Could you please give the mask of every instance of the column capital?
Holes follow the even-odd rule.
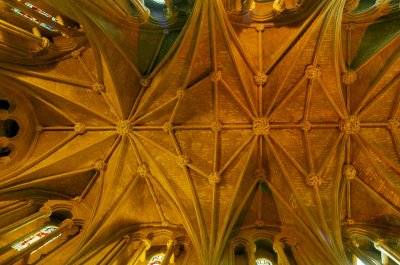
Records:
[[[75,224],[73,220],[71,219],[66,219],[62,222],[61,226],[67,227],[68,229],[72,229],[73,226],[75,226]]]
[[[47,205],[42,206],[39,210],[40,214],[41,213],[47,217],[51,215],[52,213],[53,212],[51,207]]]
[[[142,242],[145,246],[145,250],[146,250],[150,249],[151,245],[151,241],[147,239],[143,239]]]

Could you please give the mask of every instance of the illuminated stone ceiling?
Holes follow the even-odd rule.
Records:
[[[362,224],[399,226],[400,152],[399,134],[400,74],[399,4],[395,1],[379,1],[371,7],[357,7],[358,1],[331,0],[319,1],[293,1],[257,2],[239,10],[235,1],[205,0],[182,4],[186,11],[171,12],[174,19],[161,22],[141,9],[140,1],[92,1],[45,0],[47,4],[83,25],[87,42],[78,34],[75,47],[32,57],[15,57],[1,51],[0,74],[5,86],[28,99],[35,113],[26,113],[36,126],[34,141],[21,145],[26,158],[11,162],[1,170],[0,193],[3,199],[38,196],[54,199],[74,199],[79,206],[87,210],[84,232],[75,252],[70,253],[69,264],[74,264],[115,234],[130,226],[178,227],[186,231],[202,264],[218,264],[229,240],[234,234],[247,229],[264,229],[289,234],[293,231],[301,231],[309,249],[319,253],[313,261],[344,265],[347,260],[342,241],[341,227]]]

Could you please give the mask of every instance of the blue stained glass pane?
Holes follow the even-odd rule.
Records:
[[[42,22],[38,19],[28,14],[23,12],[20,10],[16,8],[12,8],[11,11],[12,12],[21,16],[29,20],[34,23],[39,25],[42,27],[47,29],[48,30],[56,32],[57,30],[53,27],[47,24]],[[29,3],[30,2],[25,2],[25,5],[33,10],[38,13],[52,20],[57,23],[57,18],[54,17],[46,12],[35,6]]]
[[[51,19],[55,22],[59,22],[56,20],[58,19],[54,17],[48,13],[37,7],[28,2],[25,2],[25,5],[33,10],[38,13],[46,17]]]

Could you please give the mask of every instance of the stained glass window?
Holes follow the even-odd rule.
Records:
[[[25,2],[25,5],[33,10],[38,13],[54,21],[54,22],[58,22],[56,17],[54,17],[48,13],[37,7],[28,2]]]
[[[165,256],[164,254],[157,254],[155,255],[149,260],[148,265],[160,265],[162,262]]]
[[[256,265],[272,265],[272,262],[269,260],[265,258],[259,258],[257,259],[256,260]]]
[[[16,8],[12,8],[11,11],[12,12],[25,18],[33,22],[34,23],[39,25],[51,31],[57,31],[55,28],[47,24],[42,22],[38,19],[28,14],[23,12],[20,10]],[[48,18],[57,23],[58,22],[56,17],[53,16],[39,8],[28,2],[25,2],[25,5],[30,8],[34,11]]]
[[[58,227],[53,225],[51,225],[43,228],[37,232],[27,237],[21,241],[11,246],[15,249],[18,251],[19,251],[31,245],[35,242],[46,236],[51,233],[55,231]],[[57,235],[56,237],[45,243],[48,243],[58,237]]]

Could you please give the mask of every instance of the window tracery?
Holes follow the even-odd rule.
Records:
[[[162,253],[158,253],[158,254],[152,256],[149,261],[148,264],[149,265],[161,265],[162,262],[165,256],[166,255]]]
[[[273,265],[271,261],[265,258],[260,258],[256,259],[256,265]]]

